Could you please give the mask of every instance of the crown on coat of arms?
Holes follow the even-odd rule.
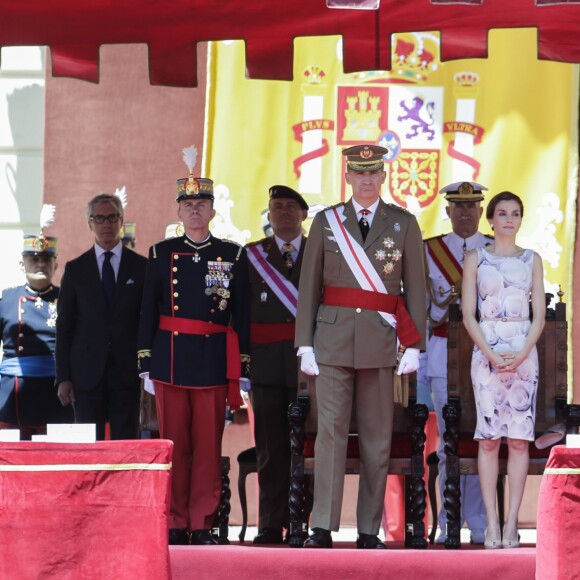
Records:
[[[439,63],[439,48],[440,44],[439,35],[432,33],[404,33],[395,35],[395,43],[392,56],[392,69],[390,73],[391,80],[397,79],[401,82],[407,83],[422,84],[427,82],[430,74],[438,69]]]

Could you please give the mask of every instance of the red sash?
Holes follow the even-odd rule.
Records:
[[[280,342],[288,340],[293,341],[295,336],[295,323],[252,323],[250,339],[252,343],[258,344]]]
[[[437,337],[448,338],[448,332],[447,323],[444,323],[440,325],[435,327],[434,327],[432,331],[433,335]]]
[[[324,287],[322,301],[323,305],[359,308],[384,312],[394,315],[397,321],[396,333],[401,344],[406,347],[419,343],[421,338],[406,308],[404,297],[386,294],[354,288]]]
[[[159,328],[167,331],[198,335],[226,333],[226,376],[228,380],[228,389],[227,398],[229,406],[233,410],[238,410],[243,403],[239,390],[239,381],[241,374],[241,362],[238,337],[236,331],[230,326],[219,325],[199,320],[176,317],[172,317],[160,315]]]

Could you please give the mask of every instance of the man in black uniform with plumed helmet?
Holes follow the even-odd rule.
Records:
[[[193,147],[182,150],[190,177],[177,180],[178,217],[182,220],[185,234],[156,244],[150,248],[140,321],[138,358],[142,378],[153,381],[161,437],[174,441],[169,532],[169,543],[176,544],[210,545],[217,543],[210,532],[220,500],[221,486],[221,448],[226,402],[235,410],[241,404],[240,383],[249,378],[249,289],[246,251],[236,243],[214,237],[209,230],[209,224],[215,214],[212,179],[193,177],[196,151]]]

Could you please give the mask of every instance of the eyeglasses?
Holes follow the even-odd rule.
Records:
[[[121,217],[121,214],[115,214],[103,215],[100,214],[96,215],[91,215],[89,219],[99,224],[103,224],[107,221],[112,224],[118,222]]]

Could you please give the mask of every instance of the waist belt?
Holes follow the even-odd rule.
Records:
[[[227,397],[229,406],[233,410],[238,410],[243,403],[239,390],[239,379],[241,375],[241,361],[238,336],[235,330],[230,326],[221,325],[199,320],[176,317],[172,317],[161,315],[159,322],[159,329],[179,333],[197,335],[206,335],[222,333],[226,333],[226,377],[228,380],[228,390]]]
[[[411,346],[421,341],[421,336],[418,332],[405,306],[405,301],[403,297],[355,288],[324,287],[323,291],[322,304],[332,306],[338,306],[386,312],[395,316],[397,323],[396,331],[398,339],[403,346]]]
[[[279,342],[289,340],[293,341],[295,336],[295,323],[251,323],[250,341],[257,344]]]
[[[448,327],[446,322],[432,329],[432,334],[437,337],[447,338],[448,336]]]
[[[487,318],[480,318],[480,321],[486,321],[507,322],[517,322],[530,321],[530,317],[491,317]]]

